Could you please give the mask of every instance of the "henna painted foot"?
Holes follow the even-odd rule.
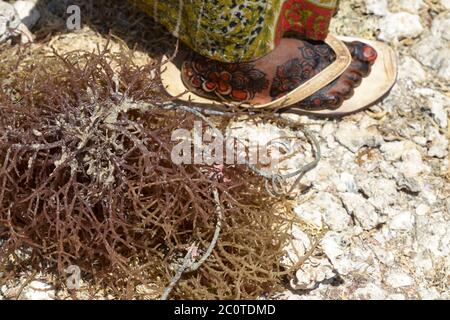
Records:
[[[327,109],[336,110],[342,105],[345,100],[349,99],[354,95],[354,91],[361,83],[363,78],[367,77],[371,71],[371,67],[377,58],[377,53],[373,48],[360,42],[354,42],[350,43],[346,43],[352,55],[353,60],[351,64],[345,72],[340,77],[311,96],[298,104],[298,107],[308,110],[320,110]]]
[[[246,102],[254,104],[263,104],[282,97],[322,71],[336,59],[334,52],[325,44],[321,42],[312,42],[295,39],[283,39],[281,43],[276,49],[266,56],[254,61],[246,63],[223,63],[206,58],[194,53],[182,64],[182,77],[185,84],[191,91],[201,96],[216,100],[240,102]],[[375,50],[360,42],[347,43],[353,57],[353,62],[343,75],[332,83],[301,103],[300,107],[317,110],[326,108],[335,109],[339,107],[345,99],[351,98],[353,91],[370,72],[371,66],[377,58]]]

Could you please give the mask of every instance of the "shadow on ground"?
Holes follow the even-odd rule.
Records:
[[[119,38],[125,42],[129,48],[133,48],[146,53],[153,58],[157,58],[170,50],[174,50],[176,39],[172,36],[150,17],[125,0],[38,0],[38,7],[42,16],[38,25],[33,31],[36,36],[36,41],[40,42],[44,42],[56,34],[81,32],[78,30],[69,30],[67,27],[67,21],[71,15],[67,12],[67,8],[71,5],[77,5],[81,10],[81,31],[87,27],[107,38],[111,35]]]

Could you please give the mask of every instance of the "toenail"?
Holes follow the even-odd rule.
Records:
[[[369,46],[365,46],[363,50],[363,55],[367,62],[373,62],[377,59],[378,55],[376,51],[376,50]]]

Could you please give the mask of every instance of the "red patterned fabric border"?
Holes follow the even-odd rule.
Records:
[[[284,2],[280,15],[277,27],[276,36],[276,43],[279,43],[284,33],[292,31],[299,33],[301,37],[308,39],[319,40],[324,40],[328,33],[329,26],[331,19],[336,11],[336,5],[319,4],[321,1],[307,0],[288,0]]]

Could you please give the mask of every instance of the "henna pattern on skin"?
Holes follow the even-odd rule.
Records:
[[[333,82],[321,89],[313,95],[298,103],[296,106],[306,110],[318,110],[329,109],[333,110],[337,109],[341,106],[344,101],[343,96],[339,94],[335,94],[335,93],[332,89],[335,87],[338,80],[333,81]]]
[[[211,98],[229,100],[240,102],[249,101],[255,97],[256,93],[260,92],[268,88],[269,84],[265,73],[255,68],[252,63],[222,63],[195,54],[184,62],[183,68],[187,86],[203,96],[207,95]]]
[[[293,90],[302,84],[305,80],[304,68],[301,60],[296,58],[287,62],[283,65],[277,68],[276,75],[273,81],[270,92],[270,96],[274,99],[276,99],[280,96],[285,94]],[[310,69],[313,67],[305,66],[305,69]]]
[[[361,42],[346,43],[353,57],[352,63],[343,75],[308,98],[299,103],[297,106],[306,110],[322,110],[327,109],[336,110],[342,105],[345,100],[352,97],[354,93],[354,89],[360,85],[363,78],[368,76],[371,71],[371,67],[378,57],[376,50],[369,46]]]
[[[278,66],[274,65],[273,73],[269,72],[270,78],[265,72],[258,69],[258,62],[248,63],[224,63],[206,58],[194,53],[183,62],[183,80],[188,88],[199,95],[212,99],[225,101],[246,102],[251,101],[259,94],[266,95],[270,99],[275,100],[287,94],[328,67],[337,57],[329,46],[322,42],[303,41],[302,45],[298,47],[292,47],[294,51],[298,49],[298,55],[292,54],[293,58]],[[336,109],[340,107],[344,101],[354,95],[354,90],[371,71],[371,67],[377,58],[377,53],[372,47],[360,42],[347,43],[353,58],[350,67],[337,79],[297,105],[297,107],[309,110]]]
[[[301,58],[293,59],[278,67],[271,86],[270,95],[273,100],[280,98],[304,83],[322,71],[335,60],[336,57],[334,52],[325,44],[315,44],[305,41],[303,47],[299,47]]]

